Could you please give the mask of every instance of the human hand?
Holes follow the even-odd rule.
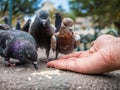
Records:
[[[49,67],[53,67],[59,69],[68,70],[81,73],[90,74],[95,74],[107,72],[115,70],[120,69],[120,38],[115,37],[110,35],[103,35],[99,36],[94,42],[93,40],[92,46],[89,50],[85,51],[75,52],[67,55],[61,56],[58,60],[54,60],[47,63],[48,68]]]

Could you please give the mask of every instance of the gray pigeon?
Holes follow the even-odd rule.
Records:
[[[22,31],[29,32],[29,28],[31,23],[31,19],[28,19],[26,23],[25,23],[21,29]]]
[[[3,19],[4,23],[10,26],[11,27],[9,18],[6,16],[4,16]]]
[[[12,28],[8,25],[6,24],[5,24],[0,24],[0,30],[8,30]]]
[[[21,23],[20,19],[18,19],[15,27],[16,30],[21,30]]]
[[[56,29],[55,32],[58,32],[60,29],[61,24],[62,20],[62,18],[59,12],[56,12],[55,15],[55,25]]]
[[[46,10],[41,10],[37,16],[35,18],[33,22],[30,27],[29,31],[31,35],[35,38],[38,48],[40,48],[38,47],[46,49],[46,52],[47,62],[49,58],[50,46],[50,42],[51,36],[55,33],[55,29],[50,25],[49,14]]]
[[[18,60],[20,64],[21,62],[21,64],[32,63],[34,65],[35,69],[38,69],[37,62],[37,56],[36,43],[33,37],[28,33],[21,31],[11,30],[3,31],[5,30],[0,30],[0,56],[2,56],[3,57],[5,61],[5,65],[15,66],[13,65],[16,65],[10,62],[10,58],[13,58]]]
[[[51,38],[51,47],[53,51],[56,51],[56,60],[57,58],[59,53],[63,54],[67,54],[72,53],[79,44],[80,42],[80,36],[74,33],[72,28],[73,24],[73,20],[70,18],[64,18],[61,24],[60,31],[59,32],[54,34]]]

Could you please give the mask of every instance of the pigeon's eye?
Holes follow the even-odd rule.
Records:
[[[43,16],[39,15],[40,18]]]
[[[41,13],[40,15],[39,13],[39,17],[42,17]]]
[[[64,23],[65,26],[67,26],[67,23]]]

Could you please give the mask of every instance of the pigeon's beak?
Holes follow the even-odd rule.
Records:
[[[43,19],[42,22],[42,23],[45,28],[45,25],[47,21],[48,20]]]
[[[36,70],[38,70],[38,67],[37,62],[33,62],[33,65]]]

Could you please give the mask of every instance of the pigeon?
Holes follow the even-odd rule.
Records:
[[[60,28],[62,20],[62,18],[59,12],[56,12],[55,15],[55,25],[56,29],[55,32],[58,32]]]
[[[25,23],[21,29],[22,31],[29,32],[29,28],[31,23],[31,19],[28,19],[26,23]]]
[[[15,66],[15,63],[10,62],[10,58],[13,58],[18,60],[21,65],[28,63],[32,63],[35,69],[38,69],[37,62],[37,56],[38,58],[36,47],[36,43],[34,39],[30,34],[23,31],[17,30],[0,30],[0,57],[1,55],[4,59],[6,67],[7,66]],[[17,66],[17,63],[16,64]]]
[[[37,44],[37,48],[45,49],[46,51],[46,57],[48,63],[50,48],[50,43],[51,39],[50,41],[52,35],[55,33],[55,30],[50,23],[49,15],[48,11],[44,10],[41,10],[38,15],[37,14],[33,22],[30,27],[29,32],[34,38],[35,39]]]
[[[8,25],[6,24],[5,24],[0,24],[0,30],[8,30],[12,28]]]
[[[20,19],[18,19],[15,27],[16,30],[21,30],[21,26]]]
[[[52,35],[51,40],[51,47],[53,51],[56,51],[56,54],[55,59],[57,59],[59,53],[63,54],[67,54],[72,53],[75,49],[76,48],[77,48],[80,42],[80,36],[79,35],[74,33],[72,28],[73,24],[73,20],[70,18],[64,18],[62,21],[60,29],[60,31]]]
[[[7,16],[4,16],[3,20],[5,24],[6,24],[11,27],[10,22]]]

